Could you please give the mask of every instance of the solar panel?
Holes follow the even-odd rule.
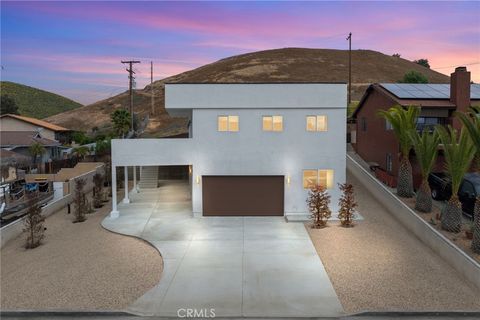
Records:
[[[394,83],[381,83],[380,85],[400,99],[450,99],[450,84],[416,84]],[[471,84],[471,99],[480,99],[480,84]]]

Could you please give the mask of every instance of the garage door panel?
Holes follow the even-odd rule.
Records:
[[[202,176],[203,216],[283,216],[284,212],[284,176]]]

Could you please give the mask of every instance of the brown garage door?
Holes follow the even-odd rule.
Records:
[[[284,216],[284,176],[203,176],[202,180],[203,216]]]

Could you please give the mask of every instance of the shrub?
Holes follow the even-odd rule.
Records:
[[[25,247],[28,249],[32,249],[38,247],[41,243],[41,241],[44,237],[44,233],[45,229],[43,224],[45,219],[41,214],[41,209],[37,203],[36,198],[32,197],[28,202],[29,208],[27,212],[26,218],[24,221],[24,227],[23,231],[27,234]]]
[[[342,184],[339,184],[339,188],[343,193],[339,200],[339,212],[338,217],[340,220],[342,226],[348,227],[353,226],[353,221],[355,218],[355,209],[357,205],[354,198],[354,190],[353,185],[346,183]]]
[[[86,183],[85,179],[77,179],[75,180],[75,184],[74,207],[74,218],[73,223],[82,222],[86,220],[86,218],[85,214],[87,213],[86,198],[85,194],[83,190],[86,184]]]
[[[321,228],[326,226],[328,220],[331,216],[331,212],[329,208],[330,201],[330,197],[326,190],[323,186],[318,185],[311,188],[308,195],[307,203],[311,214],[310,218],[311,218],[313,223],[311,228]]]
[[[93,208],[99,208],[103,206],[102,202],[103,192],[104,177],[101,173],[97,173],[93,176],[94,190]]]
[[[400,81],[398,82],[405,83],[428,83],[428,78],[424,75],[421,73],[414,70],[411,70],[404,74],[404,75],[403,79]]]

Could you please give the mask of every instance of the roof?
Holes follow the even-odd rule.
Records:
[[[424,108],[456,109],[456,105],[450,101],[450,84],[416,84],[394,83],[374,83],[369,86],[364,94],[357,107],[351,117],[355,118],[370,94],[374,90],[380,92],[387,97],[391,99],[393,104],[397,104],[403,106],[415,105]],[[480,84],[471,84],[471,100],[480,100],[480,95],[478,98],[474,98],[480,93]],[[448,97],[446,94],[448,91]]]
[[[217,82],[209,81],[211,82],[206,81],[208,82],[167,82],[164,84],[171,85],[193,84],[204,85],[213,85],[217,84],[222,85],[249,85],[254,84],[258,85],[267,84],[280,84],[278,85],[287,84],[347,84],[347,82],[343,81],[333,82],[311,81],[297,81],[267,82],[261,82],[263,81],[255,82],[253,81],[249,82],[248,81],[242,82]]]
[[[11,147],[30,146],[31,144],[36,142],[41,144],[44,146],[59,146],[60,144],[59,142],[54,140],[43,138],[38,132],[30,131],[0,131],[0,144],[3,148],[7,147]]]
[[[53,124],[50,123],[43,120],[38,119],[29,117],[12,114],[4,114],[6,115],[1,115],[1,118],[6,117],[15,118],[15,119],[30,123],[35,125],[41,127],[49,129],[53,131],[70,131],[69,129]]]
[[[379,83],[382,87],[394,95],[398,98],[403,99],[450,99],[450,84],[418,84],[396,83]],[[480,84],[470,84],[470,99],[475,100],[480,98]]]
[[[197,109],[291,109],[304,108],[319,109],[323,108],[336,109],[345,109],[347,102],[347,84],[317,83],[265,83],[260,85],[252,83],[228,84],[220,84],[216,83],[208,84],[187,84],[180,83],[176,84],[165,84],[165,108],[169,111]]]
[[[31,161],[31,158],[16,152],[11,151],[6,149],[0,149],[0,157],[2,165],[4,164],[19,163],[27,163]]]

